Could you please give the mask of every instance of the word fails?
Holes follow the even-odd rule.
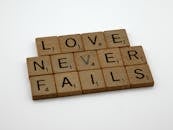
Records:
[[[119,30],[113,30],[109,31],[80,34],[61,36],[58,37],[54,36],[50,37],[36,38],[36,43],[39,57],[33,57],[27,58],[28,73],[31,85],[32,95],[33,99],[40,99],[54,97],[58,97],[74,95],[107,91],[132,88],[153,86],[154,84],[153,78],[143,50],[142,46],[130,46],[127,36],[126,31],[123,29]]]

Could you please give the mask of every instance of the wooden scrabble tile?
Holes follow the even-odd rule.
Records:
[[[122,56],[124,64],[125,65],[133,65],[147,63],[146,59],[142,46],[134,46],[132,47],[128,47],[120,48],[120,49]]]
[[[63,72],[72,71],[76,70],[76,68],[74,60],[73,53],[65,53],[67,54],[62,54],[52,55],[51,58],[52,66],[54,74],[55,73]]]
[[[28,72],[29,76],[34,76],[38,75],[51,74],[52,72],[51,64],[50,59],[50,57],[48,56],[43,56],[39,57],[35,57],[27,58],[27,60]]]
[[[127,66],[126,68],[128,76],[130,81],[130,85],[132,88],[137,87],[142,87],[153,86],[154,84],[154,83],[151,72],[150,71],[149,66],[146,64],[142,64],[144,65]]]
[[[57,89],[58,95],[59,96],[67,96],[80,94],[82,93],[81,88],[80,82],[79,80],[78,73],[76,72],[71,72],[69,73],[63,73],[55,74],[55,81]]]
[[[105,38],[109,48],[114,47],[121,47],[130,46],[129,42],[125,29],[121,29],[119,30],[112,30],[106,31],[104,32]]]
[[[81,35],[82,37],[82,38],[84,45],[85,50],[95,50],[99,49],[106,48],[106,42],[105,41],[103,32],[95,32],[93,33],[85,33]]]
[[[82,88],[82,92],[85,93],[87,93],[100,92],[105,90],[105,85],[103,76],[101,70],[88,70],[86,71],[80,71],[79,74],[80,79]]]
[[[78,34],[74,34],[76,35],[69,35],[61,36],[59,37],[60,41],[60,46],[63,53],[70,52],[72,52],[83,51],[84,49],[82,42],[81,36]]]
[[[61,52],[60,49],[58,38],[57,36],[53,36],[49,37],[44,37],[36,38],[36,42],[37,50],[39,56],[48,55],[56,54]]]
[[[31,88],[32,92],[32,96],[34,100],[39,99],[54,97],[58,96],[57,95],[55,84],[53,75],[44,75],[42,76],[38,76],[30,77]]]
[[[124,67],[115,67],[111,68],[105,68],[103,69],[103,73],[106,85],[107,90],[114,90],[121,89],[130,88],[130,85],[126,71]]]
[[[98,50],[97,53],[99,58],[100,64],[102,68],[109,67],[119,66],[123,66],[123,62],[121,56],[119,48],[114,48],[112,49],[106,49]]]
[[[84,70],[93,69],[100,68],[99,62],[97,56],[96,51],[85,51],[83,52],[78,52],[74,53],[75,61],[76,61],[76,65],[78,70]]]

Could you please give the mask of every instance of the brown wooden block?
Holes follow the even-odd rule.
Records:
[[[142,46],[132,46],[134,47],[130,47],[120,48],[120,49],[122,56],[124,64],[125,65],[134,65],[147,63],[146,59]]]
[[[50,58],[49,56],[42,56],[40,57],[35,57],[27,58],[28,73],[30,77],[31,76],[41,75],[48,74],[52,74],[52,69],[51,65]]]
[[[109,67],[119,66],[123,66],[123,62],[121,56],[119,48],[114,48],[112,49],[106,49],[98,50],[97,53],[99,58],[100,64],[102,68]]]
[[[105,68],[103,69],[103,73],[106,85],[107,90],[114,90],[121,89],[130,88],[130,85],[126,71],[124,67],[115,67],[111,68]]]
[[[100,68],[100,67],[98,59],[96,52],[97,51],[86,51],[82,52],[78,52],[74,53],[75,61],[76,61],[76,65],[78,70],[82,70],[93,69]]]
[[[127,66],[126,68],[128,76],[130,81],[130,85],[132,88],[137,87],[142,87],[153,86],[154,84],[153,78],[148,65],[146,64],[142,64],[144,65]]]
[[[80,71],[79,74],[80,79],[82,88],[82,92],[85,93],[89,93],[98,92],[105,91],[105,86],[104,79],[102,73],[102,71],[100,70],[88,70],[86,71]]]
[[[74,71],[76,70],[76,68],[74,60],[73,53],[65,53],[67,54],[62,54],[52,55],[51,58],[52,66],[54,74],[55,73],[63,72]]]
[[[83,51],[84,49],[82,42],[82,40],[80,34],[76,34],[74,35],[70,35],[60,36],[59,38],[60,42],[60,46],[63,53],[70,52],[72,52]]]
[[[47,98],[56,97],[57,95],[55,84],[53,75],[44,75],[42,76],[38,76],[30,77],[31,88],[32,92],[32,96],[34,100],[39,99]]]
[[[119,30],[112,30],[106,31],[104,32],[105,38],[109,48],[114,47],[121,47],[130,46],[129,42],[125,29],[121,29]]]
[[[103,32],[95,32],[93,33],[85,33],[81,35],[82,37],[82,38],[84,45],[85,50],[95,50],[99,49],[106,48],[106,42],[105,41]]]
[[[57,36],[52,36],[50,37],[44,37],[36,38],[37,51],[39,56],[48,55],[56,54],[61,52],[60,49],[58,38]]]
[[[71,72],[69,73],[63,73],[55,74],[55,81],[57,89],[58,95],[59,96],[67,96],[80,94],[82,93],[81,88],[80,82],[79,80],[78,73],[76,72]]]

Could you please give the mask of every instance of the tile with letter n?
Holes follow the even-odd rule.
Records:
[[[131,46],[133,47],[128,47],[120,48],[120,51],[123,59],[124,65],[134,65],[147,63],[146,59],[142,46]]]
[[[95,32],[91,33],[85,33],[81,35],[82,37],[82,38],[84,45],[85,50],[94,50],[106,48],[106,42],[105,41],[103,32]]]
[[[72,52],[83,51],[84,49],[82,42],[81,36],[80,34],[76,34],[74,35],[70,35],[60,36],[59,38],[60,42],[60,46],[63,53]]]
[[[130,84],[128,78],[125,68],[126,67],[113,67],[111,68],[105,68],[103,69],[103,73],[106,85],[107,90],[114,90],[121,89],[130,88]]]
[[[51,65],[50,58],[49,56],[41,56],[39,57],[33,57],[27,58],[27,64],[29,77],[30,76],[43,75],[48,74],[52,74],[52,69]]]
[[[58,96],[66,96],[77,95],[82,93],[81,88],[81,87],[78,74],[77,72],[71,72],[69,73],[63,73],[55,74],[55,81],[57,90]]]
[[[76,64],[78,70],[84,70],[93,69],[100,68],[100,67],[98,59],[96,52],[97,51],[85,51],[83,52],[78,52],[74,53],[75,60]]]
[[[132,88],[137,87],[146,87],[153,86],[154,84],[153,78],[149,67],[147,64],[141,64],[143,65],[128,66],[126,68],[128,76],[130,81],[130,85]]]
[[[76,66],[75,65],[73,53],[64,53],[66,54],[62,54],[52,55],[51,58],[52,66],[54,74],[55,73],[65,72],[72,71],[76,70]]]
[[[115,48],[111,49],[106,49],[98,50],[97,53],[99,58],[100,64],[102,68],[109,67],[119,66],[123,66],[123,63],[119,48]]]
[[[58,37],[56,36],[52,36],[48,37],[42,37],[36,38],[36,42],[37,50],[39,56],[50,55],[54,54],[61,53],[59,43]]]
[[[55,84],[53,75],[44,75],[42,76],[38,76],[30,77],[30,81],[32,93],[32,96],[34,100],[46,98],[50,98],[58,96],[57,95]]]
[[[130,46],[129,41],[127,36],[126,31],[125,29],[122,29],[118,30],[112,30],[106,31],[104,32],[105,38],[106,41],[109,48],[116,47],[121,47]]]
[[[80,71],[79,74],[80,79],[82,88],[82,92],[84,93],[88,93],[99,92],[105,91],[105,86],[104,79],[102,73],[103,72],[99,69],[100,70],[94,70]]]

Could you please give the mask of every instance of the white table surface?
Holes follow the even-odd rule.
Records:
[[[69,130],[157,130],[173,130],[173,52],[173,0],[82,0],[0,0],[0,63],[0,130]],[[131,45],[142,45],[143,47],[155,81],[154,87],[128,90],[116,91],[102,93],[51,99],[47,100],[33,101],[31,98],[31,93],[30,86],[27,74],[26,61],[27,57],[37,56],[35,42],[35,37],[57,35],[71,34],[115,29],[124,28],[127,30]]]

